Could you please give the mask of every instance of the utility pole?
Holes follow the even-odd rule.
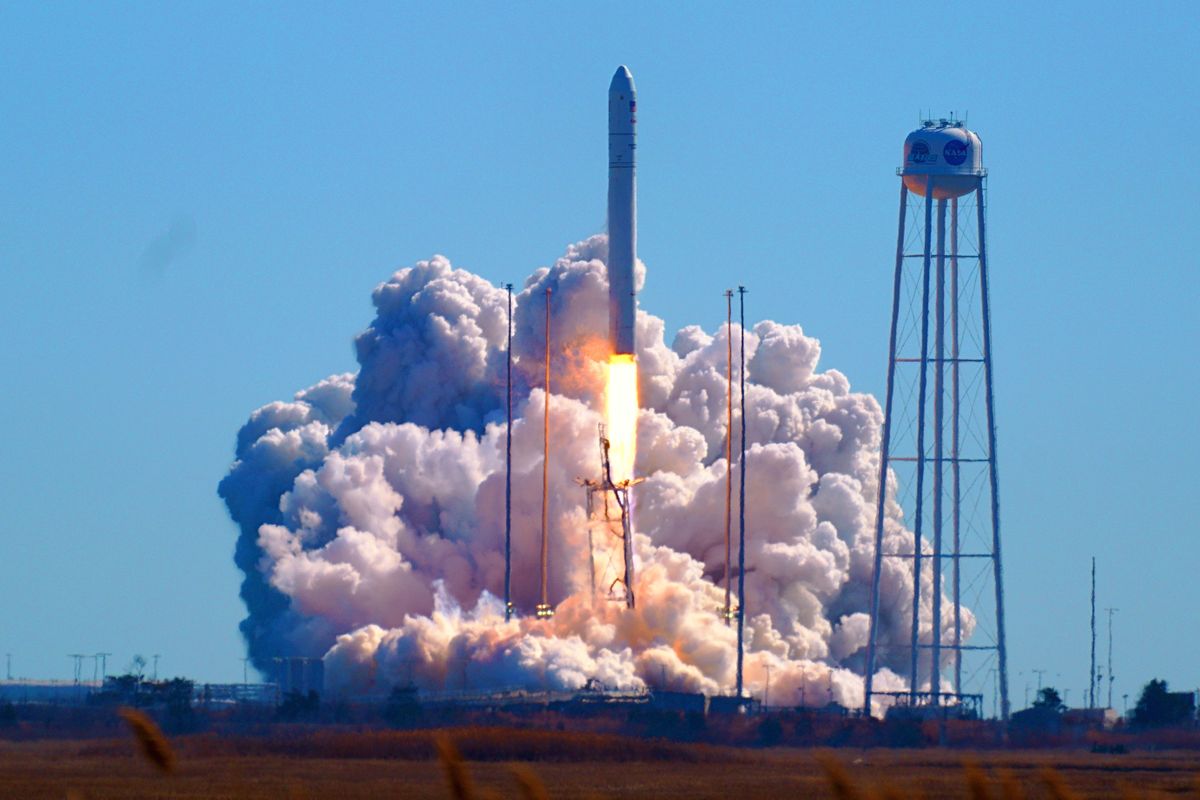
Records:
[[[159,653],[152,656],[153,660],[153,675],[152,680],[157,682],[158,678],[158,664],[160,657]]]
[[[82,663],[83,659],[87,656],[83,654],[68,654],[67,657],[73,659],[74,663],[74,684],[78,685],[81,679]]]
[[[1030,671],[1034,673],[1038,676],[1037,688],[1039,696],[1043,687],[1043,677],[1047,670],[1043,669],[1033,669]]]
[[[248,685],[248,667],[249,657],[243,657],[241,660],[243,664],[243,686]]]
[[[113,654],[106,652],[101,652],[96,654],[96,656],[100,662],[100,680],[103,681],[107,676],[107,669],[106,660],[108,656]]]
[[[78,697],[82,673],[82,667],[83,659],[87,656],[84,654],[69,654],[68,657],[74,660],[74,681],[75,693]]]
[[[1108,616],[1108,649],[1107,660],[1108,684],[1107,707],[1112,709],[1112,695],[1114,678],[1113,669],[1113,616],[1119,609],[1111,607],[1105,609]]]
[[[10,681],[12,680],[12,674],[11,665],[12,653],[6,653],[6,679]]]

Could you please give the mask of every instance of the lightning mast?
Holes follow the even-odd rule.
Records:
[[[726,464],[725,521],[725,597],[723,615],[727,625],[731,625],[734,617],[731,598],[732,571],[731,567],[732,555],[731,518],[732,488],[732,447],[733,425],[732,360],[732,290],[726,290],[724,294],[727,301],[727,430],[725,445]]]
[[[746,444],[745,381],[745,324],[744,297],[746,290],[744,286],[739,286],[740,354],[739,380],[740,422],[741,426],[739,468],[739,533],[737,626],[738,640],[736,679],[736,696],[740,699],[743,695],[744,638],[745,593],[745,524]]]
[[[548,285],[545,290],[545,355],[544,430],[542,498],[541,517],[540,590],[540,602],[536,608],[536,616],[543,619],[553,617],[554,611],[548,600],[548,471],[549,449],[550,373],[550,330],[551,308],[551,289]]]
[[[505,572],[504,587],[505,617],[506,621],[512,618],[514,611],[511,595],[512,515],[512,428],[513,421],[512,408],[512,295],[513,285],[506,282],[507,302],[506,398],[506,453],[505,486]]]

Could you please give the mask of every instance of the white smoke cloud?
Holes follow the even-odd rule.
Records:
[[[237,459],[219,489],[240,529],[237,553],[249,615],[241,627],[260,670],[279,654],[325,657],[328,689],[345,693],[383,692],[410,680],[423,688],[581,688],[590,678],[613,688],[658,687],[712,693],[729,692],[735,680],[736,634],[723,620],[727,329],[682,328],[667,347],[663,321],[640,310],[637,318],[640,407],[637,472],[647,479],[635,489],[636,609],[608,599],[620,543],[600,525],[590,524],[598,579],[592,588],[583,492],[574,479],[596,476],[608,323],[604,236],[572,245],[552,267],[536,270],[514,299],[513,600],[522,614],[508,622],[503,615],[506,293],[439,256],[398,272],[374,291],[376,318],[357,341],[359,374],[336,376],[254,412],[237,437]],[[770,680],[772,704],[862,704],[881,413],[875,398],[851,391],[845,375],[817,369],[821,345],[798,326],[765,321],[746,331],[747,687],[760,696]],[[545,288],[551,288],[552,384],[550,402],[550,596],[557,610],[552,620],[535,620],[541,512]],[[906,643],[913,590],[911,568],[894,559],[884,559],[879,642]],[[888,498],[885,527],[890,552],[911,552],[913,538],[894,499]],[[878,688],[903,688],[907,655],[902,648],[882,649]],[[933,587],[925,577],[920,595],[927,620]],[[975,621],[964,609],[967,635]]]

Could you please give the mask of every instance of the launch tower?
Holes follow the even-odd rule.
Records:
[[[588,522],[589,565],[593,603],[595,599],[597,580],[593,528],[597,526],[618,539],[621,549],[621,572],[611,580],[608,590],[610,598],[620,599],[629,609],[635,607],[632,516],[630,505],[630,489],[644,479],[638,478],[614,481],[609,454],[610,445],[605,426],[602,422],[598,429],[599,450],[601,458],[600,479],[576,479],[586,490],[586,514]],[[598,579],[607,582],[612,562],[609,558],[609,562]],[[613,531],[613,523],[618,523],[619,531]],[[615,506],[616,516],[610,502],[610,494]],[[600,509],[596,502],[597,494],[601,500]]]
[[[901,180],[884,424],[882,435],[864,710],[871,710],[874,672],[885,666],[910,679],[910,691],[889,694],[899,703],[914,706],[964,706],[966,686],[984,688],[990,677],[999,717],[1009,716],[996,449],[989,290],[985,226],[985,179],[980,138],[956,119],[927,120],[904,140]],[[910,565],[914,589],[910,609],[880,609],[880,576],[897,561]],[[887,524],[885,511],[891,499],[900,505],[917,546],[906,543],[900,527]],[[885,623],[907,617],[907,627]]]

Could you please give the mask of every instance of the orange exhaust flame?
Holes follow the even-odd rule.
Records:
[[[618,354],[610,356],[605,397],[607,433],[610,441],[610,461],[613,482],[618,484],[632,479],[636,450],[638,404],[637,383],[637,364],[634,356],[629,354]]]

